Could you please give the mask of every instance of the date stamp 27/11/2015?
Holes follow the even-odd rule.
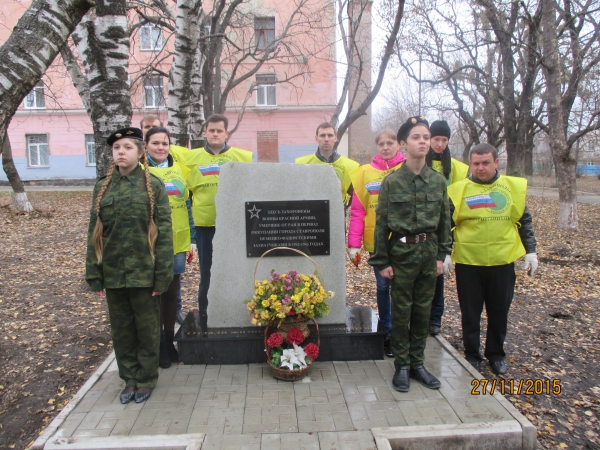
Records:
[[[510,394],[517,395],[560,395],[562,391],[561,379],[523,379],[519,380],[509,379],[473,379],[471,383],[471,395],[492,395],[496,392],[502,395]]]

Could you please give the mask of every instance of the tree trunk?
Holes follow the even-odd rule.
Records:
[[[555,165],[557,183],[559,187],[559,212],[558,225],[562,230],[576,231],[578,227],[577,198],[576,191],[576,162],[570,153],[567,143],[564,124],[565,118],[562,103],[561,81],[562,77],[558,50],[556,14],[557,5],[554,0],[543,0],[542,29],[542,46],[544,58],[543,71],[546,81],[546,90],[545,95],[547,106],[549,143]]]
[[[85,68],[90,90],[91,119],[94,131],[96,162],[96,172],[98,177],[105,176],[112,163],[112,152],[105,139],[116,129],[130,126],[132,114],[130,88],[128,78],[129,48],[129,31],[127,23],[125,0],[97,0],[96,5],[96,14],[94,18],[88,16],[77,30],[78,36],[74,39]]]
[[[199,17],[202,13],[202,0],[177,0],[177,8],[176,27],[173,60],[169,76],[168,101],[168,126],[173,142],[179,146],[188,147],[190,138],[189,129],[193,98],[192,93],[192,78],[194,74],[196,52],[198,48],[201,22]]]
[[[29,212],[33,211],[33,207],[29,201],[22,181],[16,169],[12,155],[12,151],[8,134],[9,133],[5,133],[2,150],[2,161],[3,167],[14,193],[14,208],[18,211]]]
[[[9,124],[14,114],[27,94],[33,89],[54,59],[72,31],[93,4],[85,0],[34,0],[23,16],[19,19],[10,36],[0,49],[0,146],[3,146],[3,141]]]
[[[201,46],[198,46],[195,56],[194,65],[194,74],[192,78],[191,88],[193,100],[191,107],[190,118],[190,148],[192,149],[204,147],[205,141],[203,138],[203,127],[205,118],[204,114],[203,93],[203,80],[201,76],[205,60],[205,56]]]

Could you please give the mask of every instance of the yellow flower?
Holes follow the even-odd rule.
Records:
[[[268,311],[265,311],[261,312],[261,319],[264,319],[265,320],[269,318],[269,313]]]
[[[258,325],[258,323],[257,319],[253,318],[252,319],[251,321],[253,325]]]
[[[265,308],[269,307],[269,300],[263,300],[262,302],[262,306]]]

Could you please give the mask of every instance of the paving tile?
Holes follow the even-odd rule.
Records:
[[[132,419],[118,419],[110,434],[111,436],[120,435],[129,435],[135,423],[136,419],[132,418]]]
[[[234,435],[221,435],[209,434],[206,436],[202,445],[202,450],[260,450],[261,446],[261,435],[257,433],[256,434]]]
[[[322,432],[318,433],[320,448],[328,450],[376,450],[376,445],[373,437],[370,431],[343,431],[341,432]]]
[[[306,433],[295,433],[293,434],[263,434],[261,440],[261,450],[284,450],[288,449],[309,450],[320,450],[318,436]]]
[[[81,422],[78,429],[83,430],[91,430],[95,429],[100,421],[104,417],[104,412],[89,412],[86,416]]]
[[[102,437],[109,436],[111,430],[106,429],[98,430],[83,430],[77,429],[73,434],[74,437]]]

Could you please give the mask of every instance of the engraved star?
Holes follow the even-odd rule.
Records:
[[[258,213],[262,211],[261,209],[257,209],[256,206],[257,205],[254,205],[252,210],[246,210],[251,213],[250,219],[252,219],[254,217],[261,219],[260,218],[258,214]]]

